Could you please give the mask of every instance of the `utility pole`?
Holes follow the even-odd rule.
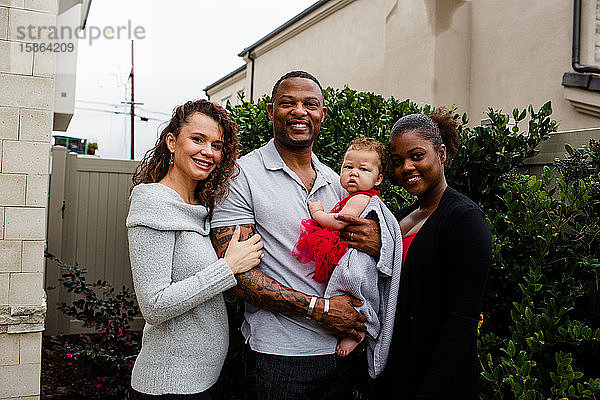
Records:
[[[135,134],[134,136],[135,114],[135,104],[143,105],[145,103],[135,103],[134,90],[134,42],[135,41],[131,40],[131,71],[129,77],[131,81],[131,102],[121,102],[125,104],[130,104],[131,110],[130,108],[131,136],[131,148],[130,159],[134,160],[135,156],[134,149],[134,142]]]
[[[134,119],[135,113],[134,90],[134,42],[135,41],[131,40],[131,71],[130,75],[131,81],[131,110],[130,114],[131,124],[131,160],[134,160]]]

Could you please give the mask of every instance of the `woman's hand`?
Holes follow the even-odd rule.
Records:
[[[260,250],[263,246],[260,235],[256,234],[244,241],[239,241],[241,228],[238,226],[233,233],[229,244],[223,257],[234,274],[239,274],[245,272],[258,265],[263,255],[262,251]]]
[[[335,218],[338,220],[348,223],[348,226],[341,231],[341,238],[347,242],[349,246],[368,254],[375,258],[378,258],[381,247],[380,231],[378,222],[369,219],[359,218],[345,214],[338,214]]]

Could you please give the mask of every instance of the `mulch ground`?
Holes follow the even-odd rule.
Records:
[[[79,363],[66,357],[62,350],[64,344],[81,342],[81,335],[66,335],[58,337],[43,336],[42,345],[41,391],[41,399],[80,399],[81,395],[79,391],[82,382],[85,382],[88,378],[84,368],[79,365]]]
[[[82,393],[82,383],[87,383],[91,379],[86,371],[86,366],[72,358],[68,358],[63,350],[65,346],[83,343],[83,335],[72,334],[74,335],[48,336],[43,336],[42,349],[41,390],[41,400],[71,400],[89,398],[89,394]],[[243,369],[241,361],[241,340],[236,340],[230,346],[229,353],[224,365],[221,384],[222,396],[224,400],[238,400],[243,397],[241,383]],[[122,399],[127,400],[131,397],[127,392]]]

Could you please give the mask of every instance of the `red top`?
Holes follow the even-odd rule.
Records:
[[[319,282],[325,282],[329,279],[334,268],[342,257],[348,250],[348,243],[340,238],[340,231],[320,226],[314,219],[302,219],[301,234],[292,251],[292,256],[302,263],[307,263],[313,259],[315,262],[315,271],[313,279]],[[380,191],[372,189],[368,191],[357,191],[347,196],[335,205],[330,212],[335,213],[340,212],[349,199],[353,196],[359,194],[365,194],[369,196],[380,196]]]
[[[380,197],[380,192],[379,190],[371,189],[372,190],[364,191],[358,191],[348,195],[334,206],[329,213],[333,213],[340,212],[345,205],[352,196],[359,194],[363,194],[367,195],[371,197],[376,196]]]
[[[411,244],[414,239],[414,238],[418,232],[415,233],[410,235],[405,236],[402,238],[403,244],[403,264],[406,257],[406,255]]]

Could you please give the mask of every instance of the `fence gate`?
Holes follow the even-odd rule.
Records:
[[[108,280],[118,291],[123,285],[132,288],[125,221],[128,211],[128,199],[131,186],[131,178],[138,163],[137,161],[103,159],[70,153],[62,146],[53,146],[52,151],[52,162],[48,210],[47,243],[48,251],[69,265],[78,262],[80,266],[88,270],[87,281]],[[80,321],[73,320],[57,310],[56,303],[72,301],[73,297],[59,284],[58,279],[62,272],[55,262],[47,260],[45,287],[56,287],[47,291],[48,299],[48,308],[45,334],[50,335],[88,332],[92,330],[82,328]]]

